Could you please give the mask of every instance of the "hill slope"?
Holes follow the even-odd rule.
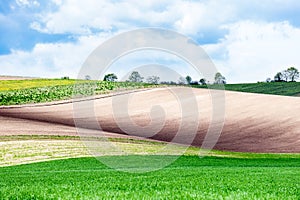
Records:
[[[170,90],[166,89],[149,89],[151,90],[136,92],[133,94],[124,94],[113,97],[101,98],[80,102],[74,116],[73,103],[52,104],[29,106],[18,106],[7,108],[6,107],[0,108],[0,116],[19,118],[50,123],[49,128],[54,124],[62,124],[70,126],[75,126],[74,117],[76,118],[76,126],[91,129],[99,129],[98,122],[104,131],[123,134],[125,128],[119,128],[122,124],[129,130],[128,134],[143,137],[149,137],[156,140],[171,141],[178,143],[185,144],[192,141],[193,145],[201,146],[210,124],[212,113],[212,108],[209,90],[201,89],[192,89],[196,97],[199,114],[199,118],[195,119],[194,110],[190,110],[191,105],[188,97],[181,99],[182,107],[178,107],[178,100]],[[220,150],[250,152],[300,153],[300,120],[299,116],[300,108],[300,98],[235,92],[225,91],[226,100],[225,123],[221,135],[215,148]],[[198,119],[200,123],[196,133],[195,139],[193,134],[194,130],[191,126],[190,122],[194,122]],[[122,108],[120,113],[116,113],[116,108],[119,104],[112,104],[112,101],[122,102]],[[175,88],[172,90],[179,94],[184,93],[187,88]],[[87,108],[89,101],[94,107],[91,115]],[[163,111],[159,110],[150,111],[155,105],[159,105]],[[181,115],[181,108],[188,108],[184,116]],[[183,132],[179,136],[177,133],[181,125]],[[140,127],[130,128],[130,124],[134,123]],[[153,133],[159,127],[157,134],[153,135],[149,134],[149,131]],[[128,103],[128,110],[125,109],[123,103]],[[128,118],[123,112],[128,112]],[[184,118],[186,124],[181,123]],[[152,126],[146,127],[153,122]],[[164,116],[159,114],[164,113]]]
[[[279,95],[290,96],[299,96],[300,92],[300,82],[273,82],[269,83],[252,83],[232,84],[224,84],[225,90],[244,92],[254,93],[269,94]],[[201,88],[207,88],[206,86],[196,85],[192,87]],[[210,87],[214,88],[214,84]]]

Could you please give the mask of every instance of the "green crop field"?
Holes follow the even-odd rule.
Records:
[[[0,105],[16,105],[28,103],[33,103],[48,102],[57,100],[61,100],[70,99],[73,97],[78,95],[83,96],[90,96],[96,94],[101,94],[106,93],[113,90],[120,89],[134,89],[152,87],[157,87],[157,85],[153,85],[145,83],[119,82],[93,81],[81,81],[58,79],[35,79],[31,80],[6,80],[0,81]]]
[[[300,193],[300,158],[254,159],[220,158],[214,157],[199,158],[198,156],[182,156],[175,162],[169,166],[160,170],[141,174],[135,173],[127,173],[120,171],[116,171],[102,164],[94,158],[77,158],[52,161],[0,168],[0,195],[1,199],[299,199]],[[129,159],[141,160],[144,156],[128,156]],[[155,160],[165,159],[166,156],[156,156]],[[114,160],[118,157],[112,156],[105,158],[110,160]]]
[[[158,166],[166,161],[174,159],[167,151],[165,155],[136,155],[142,153],[151,153],[159,150],[164,147],[165,143],[161,142],[114,138],[110,138],[111,142],[125,150],[130,154],[124,156],[115,155],[103,156],[100,160],[110,164],[110,168],[103,164],[95,158],[91,157],[79,137],[61,136],[1,136],[0,154],[4,160],[0,160],[0,199],[299,199],[300,193],[300,154],[266,154],[212,151],[205,157],[199,157],[199,148],[189,147],[184,155],[168,166],[155,171],[149,171],[153,166]],[[132,172],[148,171],[147,173],[132,173]],[[118,170],[114,170],[114,166],[118,166]],[[175,145],[176,149],[181,147]]]
[[[292,96],[299,96],[300,94],[300,82],[274,82],[266,83],[262,82],[260,83],[251,83],[231,84],[225,84],[224,86],[225,90],[254,93],[269,94],[277,95]],[[193,87],[200,88],[207,88],[207,86],[197,85],[193,85]],[[214,88],[218,89],[220,87],[217,85],[210,85],[210,88]]]

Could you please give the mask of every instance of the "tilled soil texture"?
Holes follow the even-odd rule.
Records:
[[[232,151],[247,152],[300,153],[300,98],[270,95],[255,94],[225,91],[211,91],[204,89],[180,88],[158,88],[145,91],[139,91],[129,94],[124,94],[75,102],[53,103],[38,105],[13,106],[0,108],[0,121],[1,125],[0,134],[38,134],[71,135],[77,134],[75,126],[83,128],[79,135],[89,134],[87,130],[101,130],[113,134],[123,134],[122,137],[135,136],[170,142],[199,146],[210,147],[214,145],[214,149]],[[223,129],[219,137],[218,128],[224,123]],[[212,102],[211,96],[215,96]],[[208,135],[208,128],[211,132]],[[224,110],[224,115],[220,111]],[[212,118],[217,120],[212,122]],[[223,94],[225,98],[221,99]]]

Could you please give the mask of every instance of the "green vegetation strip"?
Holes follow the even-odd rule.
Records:
[[[275,95],[294,96],[299,96],[300,94],[300,82],[272,82],[268,83],[254,83],[234,84],[224,84],[225,90],[244,92],[254,93],[271,94]],[[207,86],[198,85],[194,85],[191,87],[202,88],[207,88]],[[219,89],[219,85],[211,85],[210,88],[214,89]]]
[[[86,146],[91,142],[98,141],[96,143],[99,147],[98,151],[103,155],[120,155],[120,152],[112,148],[109,149],[105,148],[100,148],[105,144],[102,138],[87,138],[83,141],[80,137],[64,136],[32,136],[25,135],[21,136],[0,136],[0,166],[4,166],[13,165],[43,161],[48,160],[67,158],[92,156]],[[166,151],[162,151],[166,144],[161,142],[142,140],[138,140],[122,138],[108,138],[110,143],[127,154],[138,155],[145,155],[160,152],[163,154],[176,154],[176,152],[185,150],[186,146],[173,145]],[[199,149],[190,147],[185,154],[190,155],[196,155],[199,153]]]
[[[210,157],[200,158],[197,156],[183,156],[167,167],[160,170],[141,174],[120,172],[106,166],[94,158],[75,158],[0,168],[0,195],[1,199],[299,199],[300,193],[300,159],[283,158],[279,159],[247,159],[225,158]],[[121,159],[127,159],[139,161],[144,159],[149,156],[109,156],[105,159],[115,161]],[[152,156],[153,160],[158,161],[167,159],[173,156]],[[146,167],[141,165],[141,168]]]
[[[82,139],[82,138],[74,136],[66,136],[21,135],[17,136],[0,136],[0,166],[4,166],[13,165],[43,161],[48,160],[68,158],[92,156],[89,152],[87,146],[90,140],[92,142],[97,141],[99,148],[94,150],[101,152],[103,156],[114,155],[120,155],[120,152],[113,149],[101,149],[104,143],[103,138],[97,140],[89,138]],[[155,154],[164,155],[179,155],[184,152],[184,155],[199,155],[201,150],[197,147],[190,147],[174,144],[168,145],[168,149],[165,149],[167,143],[163,142],[146,140],[140,140],[128,138],[108,138],[112,145],[117,147],[128,155],[151,155]],[[300,159],[300,154],[268,154],[252,153],[230,152],[213,150],[200,155],[207,156],[254,159],[269,158],[275,159],[290,158],[296,158]]]
[[[107,93],[114,90],[127,89],[137,89],[142,88],[157,87],[157,85],[153,85],[145,83],[119,82],[95,81],[77,81],[73,80],[53,79],[36,79],[32,80],[20,80],[0,81],[0,105],[17,105],[29,103],[36,103],[49,102],[59,100],[63,100],[70,99],[74,97],[82,97],[95,95]]]

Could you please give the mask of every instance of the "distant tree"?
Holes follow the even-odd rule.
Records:
[[[68,80],[70,78],[67,76],[63,76],[65,77],[61,77],[61,79]]]
[[[85,78],[85,80],[91,80],[91,76],[90,75],[86,75]]]
[[[289,79],[293,82],[297,80],[299,77],[299,73],[298,69],[295,68],[295,67],[291,67],[286,70],[288,74]]]
[[[173,81],[166,82],[170,85],[176,85],[178,84],[174,81]]]
[[[206,79],[202,78],[201,78],[199,82],[200,82],[201,85],[206,85]]]
[[[197,81],[192,81],[191,80],[190,85],[199,85],[199,82]]]
[[[159,83],[161,84],[172,85],[176,85],[177,83],[173,81],[163,81]]]
[[[224,76],[219,72],[218,71],[215,75],[215,82],[213,83],[218,84],[226,84],[226,80]]]
[[[274,81],[277,82],[282,82],[283,80],[283,76],[281,72],[280,72],[276,73],[276,75],[274,77]]]
[[[178,81],[179,86],[180,85],[183,85],[187,83],[186,79],[184,77],[180,77]]]
[[[129,77],[129,81],[132,82],[143,82],[144,77],[143,77],[138,73],[140,72],[134,71],[133,71]]]
[[[103,80],[106,81],[114,82],[119,78],[113,73],[109,73],[111,74],[107,74],[105,75]]]
[[[272,79],[271,78],[267,78],[266,81],[267,83],[271,82]]]
[[[192,80],[193,79],[189,76],[185,76],[187,77],[185,78],[187,83],[190,84],[191,84]]]
[[[168,81],[161,81],[160,84],[169,85],[171,83]]]
[[[281,72],[282,76],[282,78],[286,83],[289,79],[289,72],[286,70],[285,70]]]
[[[146,83],[154,84],[158,84],[160,79],[160,77],[156,76],[149,76],[146,81],[148,82]]]

